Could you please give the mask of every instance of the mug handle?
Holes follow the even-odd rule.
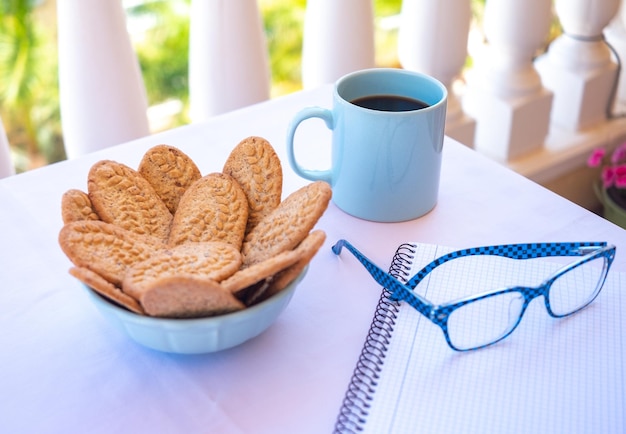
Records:
[[[307,107],[298,112],[293,119],[288,128],[287,139],[287,150],[289,162],[293,170],[300,176],[306,179],[314,181],[319,180],[331,183],[332,175],[332,170],[311,170],[305,169],[296,161],[294,153],[294,139],[296,130],[302,121],[312,118],[319,118],[323,120],[328,128],[332,130],[334,126],[333,114],[330,110],[319,107]]]

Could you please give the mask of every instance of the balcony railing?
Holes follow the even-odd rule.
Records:
[[[525,176],[590,209],[598,207],[591,187],[595,174],[586,167],[587,157],[594,148],[602,146],[611,149],[626,139],[626,79],[620,67],[620,59],[626,59],[626,16],[620,0],[486,0],[479,44],[472,43],[470,0],[404,0],[399,23],[398,54],[402,67],[435,76],[447,86],[450,93],[446,131],[448,135],[513,169]],[[303,75],[305,87],[332,81],[352,69],[373,66],[372,22],[368,2],[359,0],[310,0],[308,5],[304,36]],[[559,21],[563,32],[546,47],[551,23]],[[473,66],[465,67],[469,55]]]
[[[475,43],[470,0],[404,0],[398,22],[398,58],[402,67],[435,76],[449,88],[449,99],[446,132],[451,137],[529,178],[590,209],[598,207],[592,188],[594,173],[585,166],[591,150],[601,146],[611,149],[626,139],[626,77],[620,66],[620,59],[626,59],[626,13],[619,0],[486,0],[479,41]],[[269,98],[269,63],[257,0],[192,0],[189,63],[191,112],[194,121]],[[374,66],[374,16],[372,0],[308,0],[303,31],[302,76],[304,88],[333,82],[345,73]],[[550,25],[557,20],[564,31],[546,47]],[[93,78],[107,73],[100,67],[87,76],[97,83],[100,94],[103,80]],[[89,122],[81,121],[75,126],[89,132]],[[103,115],[93,117],[93,121],[103,125]],[[123,66],[118,62],[112,65],[117,72]],[[84,23],[84,16],[75,22]]]

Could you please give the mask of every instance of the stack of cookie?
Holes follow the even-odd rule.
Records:
[[[166,145],[155,146],[146,152],[137,170],[114,161],[102,160],[93,165],[88,176],[88,191],[69,189],[62,197],[62,214],[64,225],[59,234],[59,245],[74,265],[70,273],[98,293],[136,313],[165,318],[188,318],[212,316],[240,310],[270,297],[283,289],[302,271],[324,242],[325,232],[313,228],[328,206],[332,191],[326,182],[314,182],[296,191],[281,201],[283,177],[281,163],[271,145],[261,137],[249,137],[236,146],[225,163],[222,172],[202,176],[195,163],[179,149]]]

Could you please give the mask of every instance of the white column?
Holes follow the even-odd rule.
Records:
[[[204,120],[212,116],[266,100],[270,97],[270,74],[267,44],[260,12],[256,0],[192,0],[190,18],[189,65],[189,91],[191,120],[195,122]]]
[[[57,0],[58,26],[58,50],[60,101],[61,117],[66,154],[70,158],[150,134],[147,115],[147,100],[138,62],[127,31],[124,11],[120,0]]]
[[[460,73],[466,61],[468,36],[471,17],[470,0],[403,0],[398,40],[398,53],[400,62],[404,68],[424,73],[433,76],[443,83],[448,88],[448,103],[446,121],[446,134],[471,147],[474,143],[475,121],[464,114],[459,100],[453,89],[453,83]]]
[[[9,143],[6,134],[2,121],[0,119],[0,178],[8,177],[15,174],[15,170],[10,151]]]
[[[611,90],[616,78],[617,66],[611,57],[611,52],[602,38],[602,32],[618,11],[620,0],[555,0],[555,8],[564,31],[550,46],[546,54],[537,59],[536,64],[545,86],[554,92],[554,101],[551,117],[553,124],[569,131],[581,130],[606,120],[608,107],[610,103]]]
[[[614,109],[619,113],[624,113],[626,110],[626,69],[623,64],[626,63],[626,4],[622,1],[620,9],[609,25],[604,30],[604,35],[608,43],[612,46],[622,65],[619,71],[619,75],[617,78],[617,88],[614,97]]]
[[[497,160],[506,161],[541,147],[548,132],[552,94],[544,88],[532,61],[536,52],[546,42],[551,19],[551,0],[487,0],[485,8],[484,29],[488,43],[484,58],[476,59],[477,63],[471,74],[463,101],[464,109],[477,120],[475,149]]]
[[[347,73],[362,69],[375,67],[374,24],[374,17],[372,0],[307,0],[303,37],[302,62],[302,82],[305,89],[316,87],[320,85],[333,82]]]

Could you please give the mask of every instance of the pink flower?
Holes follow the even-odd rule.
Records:
[[[621,164],[623,165],[618,166],[615,168],[614,181],[614,185],[618,188],[625,188],[626,186],[626,164]]]
[[[604,189],[612,188],[621,190],[622,194],[626,194],[626,142],[617,146],[608,159],[606,149],[602,148],[597,148],[592,151],[587,161],[587,166],[594,168],[600,168],[600,179]]]
[[[601,164],[606,154],[606,150],[603,148],[596,148],[591,154],[587,162],[587,163],[589,167],[599,167]]]
[[[603,183],[604,188],[608,188],[612,186],[614,182],[615,178],[615,169],[611,166],[607,166],[602,169],[602,173],[601,175]]]
[[[617,164],[622,161],[626,160],[626,143],[622,144],[616,148],[611,157],[611,163],[616,164]]]

